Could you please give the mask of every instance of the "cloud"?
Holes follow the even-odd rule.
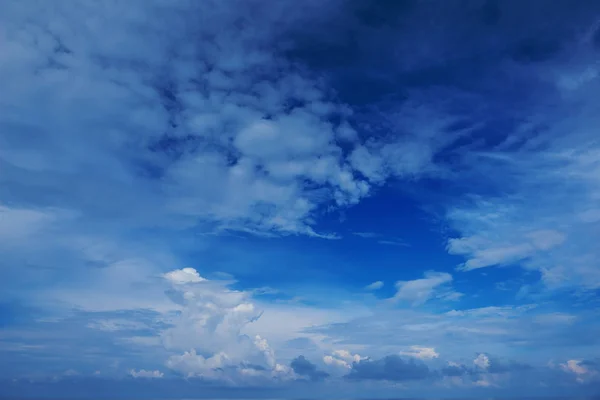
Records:
[[[488,369],[490,365],[490,361],[487,355],[483,354],[479,354],[473,361],[474,365],[481,369],[487,370]]]
[[[598,105],[592,94],[600,85],[596,64],[597,52],[583,31],[594,31],[598,21],[579,21],[577,25],[586,27],[581,33],[562,36],[554,40],[563,44],[557,47],[557,53],[549,53],[548,57],[528,65],[523,71],[530,79],[523,90],[533,94],[520,106],[525,115],[514,123],[492,144],[480,146],[464,155],[463,162],[469,176],[469,192],[448,208],[447,223],[456,234],[448,240],[449,253],[464,256],[465,262],[458,267],[464,271],[497,266],[515,265],[540,274],[543,288],[552,292],[568,289],[595,290],[600,284],[597,265],[598,256],[596,246],[587,238],[599,229],[596,213],[600,183],[598,179],[599,153],[598,141],[588,128],[598,123]],[[501,109],[510,107],[504,100],[500,100]]]
[[[416,358],[421,360],[438,358],[440,354],[436,352],[434,348],[425,347],[419,346],[410,346],[409,350],[403,351],[399,354],[406,356]]]
[[[447,365],[441,368],[440,372],[443,376],[454,377],[460,377],[469,374],[473,372],[470,368],[462,364],[457,363],[453,362],[447,362]]]
[[[359,379],[400,382],[425,376],[419,358],[442,364],[437,352],[470,365],[472,354],[483,354],[474,384],[490,387],[507,383],[499,375],[526,375],[524,366],[489,355],[524,353],[539,365],[550,351],[568,367],[554,371],[576,381],[578,368],[593,370],[583,359],[597,348],[598,315],[590,310],[598,286],[598,140],[592,127],[598,126],[597,23],[594,10],[553,4],[542,13],[510,3],[489,2],[466,13],[454,6],[376,5],[365,2],[254,2],[168,2],[156,0],[115,3],[84,1],[75,5],[8,2],[0,19],[0,81],[5,83],[0,108],[0,272],[3,317],[2,351],[16,358],[4,375],[73,368],[122,376],[128,372],[117,365],[165,366],[173,373],[216,385],[261,385],[299,377],[289,365],[301,345],[305,359],[296,365],[308,379],[323,372],[308,360],[317,360]],[[366,305],[342,289],[317,300],[303,293],[308,303],[275,303],[247,285],[276,285],[282,271],[262,269],[236,240],[244,238],[259,251],[277,236],[300,235],[337,239],[336,226],[320,223],[373,195],[387,196],[382,187],[394,181],[429,210],[446,210],[435,218],[443,226],[448,252],[460,257],[460,274],[472,275],[474,286],[446,273],[431,272],[418,279],[398,282],[395,299],[432,308],[402,308],[373,298]],[[513,265],[523,267],[529,290],[528,298],[542,298],[536,308],[488,301],[485,280],[480,269]],[[452,284],[476,289],[449,313],[446,301],[460,299]],[[249,280],[213,279],[212,268],[221,268],[245,278],[253,267]],[[574,316],[560,312],[565,293],[576,293]],[[402,243],[370,232],[355,233],[386,245]],[[446,377],[468,375],[463,364],[447,365]],[[204,269],[175,269],[191,260],[200,260]],[[386,355],[402,350],[408,358]],[[423,30],[422,19],[435,22]],[[543,297],[549,288],[557,298]],[[411,347],[422,342],[436,347]]]
[[[560,369],[570,375],[575,377],[575,381],[581,384],[586,383],[597,380],[600,376],[600,370],[597,362],[590,360],[572,359],[568,360],[564,363],[559,364]]]
[[[351,206],[370,193],[370,184],[355,173],[338,142],[338,133],[350,130],[345,107],[329,99],[323,86],[286,61],[268,44],[274,40],[269,23],[288,15],[281,28],[290,30],[302,14],[283,12],[290,4],[271,7],[262,6],[259,20],[249,20],[249,12],[229,5],[176,3],[168,6],[157,0],[143,5],[135,2],[112,9],[89,2],[73,9],[41,7],[34,15],[15,4],[10,9],[12,17],[4,26],[7,49],[0,74],[2,80],[15,83],[6,88],[11,100],[0,111],[0,125],[9,133],[3,136],[0,159],[7,167],[2,181],[21,202],[45,208],[60,204],[89,218],[102,215],[106,220],[126,222],[128,227],[206,224],[206,228],[247,232],[320,236],[312,227],[319,208],[326,204],[337,207]],[[215,38],[194,49],[184,38],[207,36]],[[29,147],[20,139],[25,131],[44,139]],[[111,31],[101,22],[89,26],[78,21],[90,17],[96,21],[111,20]],[[32,196],[40,178],[45,182],[46,196]],[[137,51],[126,52],[110,43],[123,42]],[[101,193],[118,193],[118,201],[108,202]],[[234,20],[244,20],[252,29],[240,29]],[[63,187],[73,188],[68,199],[60,194]],[[37,123],[26,118],[34,111],[38,117]],[[24,38],[38,36],[40,46]],[[147,29],[132,29],[135,20]],[[86,131],[85,141],[77,133]]]
[[[148,328],[148,326],[140,321],[121,319],[105,319],[103,320],[97,320],[89,322],[87,325],[88,328],[101,330],[102,331],[113,332],[125,330],[130,331],[143,330]]]
[[[410,245],[399,239],[394,239],[390,240],[379,240],[378,243],[380,244],[393,246],[397,246],[406,247],[410,246]]]
[[[347,350],[335,350],[329,355],[323,356],[323,362],[330,366],[336,367],[344,371],[352,369],[353,364],[367,358],[361,356],[358,354],[353,354]]]
[[[374,238],[379,236],[378,234],[371,232],[353,232],[353,235],[358,236],[362,238]]]
[[[397,291],[393,298],[395,300],[400,300],[410,302],[414,306],[422,304],[433,298],[440,298],[450,300],[455,300],[461,295],[447,287],[452,281],[452,276],[447,273],[430,271],[425,273],[425,277],[423,278],[410,281],[400,281],[396,282]]]
[[[8,207],[4,205],[0,204],[0,218],[3,222],[0,229],[0,238],[4,244],[10,243],[14,245],[14,243],[28,238],[38,233],[43,229],[51,225],[60,216],[56,214],[58,210],[39,210],[33,209]]]
[[[205,281],[206,279],[200,276],[196,270],[192,268],[182,268],[184,269],[176,270],[172,271],[165,274],[164,275],[165,278],[175,284],[179,284],[194,283]]]
[[[131,370],[130,371],[130,375],[135,378],[163,378],[164,374],[161,371],[157,370],[149,371],[142,369],[138,371],[137,371],[133,369]]]
[[[187,376],[197,376],[228,381],[240,378],[239,373],[246,377],[254,374],[255,368],[247,369],[244,365],[255,365],[263,372],[255,374],[263,377],[264,373],[277,373],[282,367],[276,363],[275,355],[267,340],[258,335],[251,337],[241,332],[246,326],[260,318],[262,314],[251,301],[250,293],[228,289],[228,282],[209,281],[201,278],[195,269],[187,268],[166,273],[164,277],[172,283],[170,297],[182,307],[180,315],[171,320],[171,326],[161,334],[164,346],[171,350],[186,350],[182,355],[174,355],[169,358],[166,366]],[[235,373],[233,378],[227,374],[228,368]]]
[[[562,233],[551,230],[539,230],[525,233],[521,239],[520,244],[507,244],[501,247],[489,248],[489,242],[479,237],[475,237],[455,239],[450,239],[447,247],[450,254],[457,254],[459,255],[468,254],[472,257],[460,269],[465,271],[492,266],[509,264],[530,258],[540,251],[548,251],[564,242],[565,237]]]
[[[380,289],[384,286],[384,282],[380,281],[376,281],[370,284],[365,287],[366,290],[376,290]]]
[[[325,379],[330,375],[324,371],[318,370],[316,365],[312,363],[303,356],[301,355],[291,361],[290,366],[296,374],[307,377],[313,381],[319,381]]]
[[[411,359],[407,361],[403,360],[400,356],[394,355],[390,355],[381,359],[375,360],[362,360],[353,364],[352,370],[347,376],[348,379],[357,380],[375,380],[398,381],[396,382],[427,379],[430,375],[430,370],[426,365]]]
[[[473,361],[473,363],[478,369],[494,374],[511,372],[527,370],[532,368],[530,365],[521,363],[514,361],[504,361],[498,358],[493,358],[486,354],[480,353]]]

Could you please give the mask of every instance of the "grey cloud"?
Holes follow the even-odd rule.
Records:
[[[444,367],[440,369],[439,373],[444,376],[455,377],[457,377],[467,375],[474,373],[473,369],[461,364],[459,365],[449,365]]]
[[[412,359],[406,360],[397,355],[390,355],[377,360],[363,360],[353,364],[351,372],[347,376],[348,379],[355,380],[374,380],[403,381],[422,380],[431,376],[431,372],[425,364]]]
[[[312,363],[308,360],[302,355],[297,357],[291,361],[290,366],[296,374],[307,377],[313,381],[319,381],[325,379],[330,375],[327,372],[319,370],[316,365]]]
[[[533,368],[532,366],[528,364],[510,360],[504,360],[497,358],[493,357],[489,357],[490,365],[487,370],[488,372],[493,373],[500,373],[515,372],[529,370]]]

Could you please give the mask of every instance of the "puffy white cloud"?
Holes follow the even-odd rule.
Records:
[[[218,353],[208,357],[197,354],[195,349],[193,349],[185,352],[181,355],[172,355],[167,361],[166,366],[173,370],[181,373],[188,377],[200,376],[201,377],[211,379],[222,379],[226,376],[222,368],[235,365],[225,353]]]
[[[184,269],[174,270],[164,274],[164,277],[171,282],[175,284],[179,284],[194,283],[205,281],[206,279],[200,276],[196,270],[192,268],[182,268]]]
[[[158,370],[146,370],[142,369],[137,371],[133,369],[129,371],[130,375],[135,378],[163,378],[164,375],[165,374]]]
[[[436,352],[434,348],[419,346],[410,346],[409,350],[403,351],[399,353],[402,355],[417,358],[422,360],[438,358],[440,354]]]
[[[243,292],[230,289],[227,282],[212,281],[202,278],[194,268],[187,268],[166,273],[164,277],[172,283],[172,290],[169,294],[172,299],[181,306],[181,314],[170,321],[172,326],[162,333],[162,340],[166,348],[173,351],[184,350],[183,354],[170,356],[167,362],[169,368],[190,377],[195,376],[232,383],[237,383],[241,378],[245,382],[253,377],[262,379],[267,376],[283,378],[290,374],[277,363],[275,354],[266,339],[258,335],[251,337],[242,332],[245,327],[260,318],[262,313],[252,301],[251,292]]]
[[[490,361],[487,355],[483,354],[479,354],[473,361],[473,364],[479,368],[485,370],[487,370],[490,366]]]
[[[366,358],[357,354],[353,354],[347,350],[334,350],[331,354],[323,357],[323,362],[328,365],[339,368],[343,370],[351,370],[353,363],[357,363]]]

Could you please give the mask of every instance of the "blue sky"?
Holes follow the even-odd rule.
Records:
[[[470,0],[457,2],[337,0],[275,1],[0,1],[0,328],[0,396],[81,397],[459,397],[599,394],[600,388],[600,134],[600,6],[599,2]]]

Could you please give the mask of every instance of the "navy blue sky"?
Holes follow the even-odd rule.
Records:
[[[600,217],[600,3],[593,1],[376,1],[356,0],[302,1],[20,1],[0,1],[0,396],[224,397],[339,397],[590,395],[600,391],[599,239]]]

